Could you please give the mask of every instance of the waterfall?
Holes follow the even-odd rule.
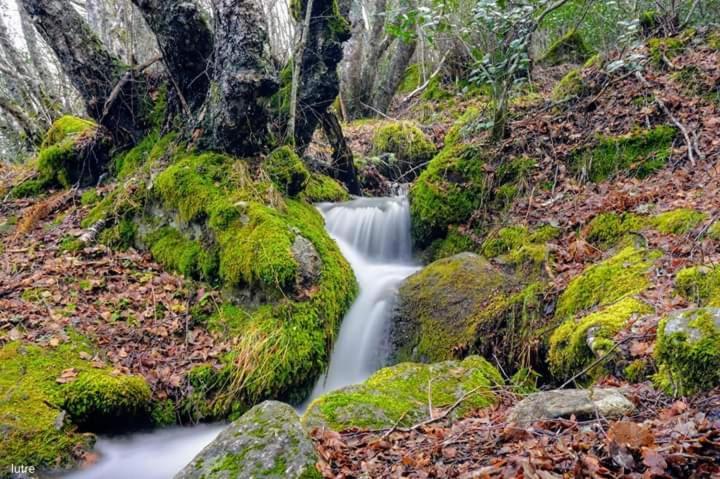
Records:
[[[353,268],[359,284],[359,295],[344,319],[333,350],[327,372],[317,382],[309,399],[316,397],[324,392],[364,381],[371,374],[383,365],[387,350],[387,324],[400,283],[419,268],[412,261],[409,204],[407,197],[397,196],[389,198],[363,198],[340,204],[323,204],[318,207],[325,217],[327,230],[337,242],[342,252]]]

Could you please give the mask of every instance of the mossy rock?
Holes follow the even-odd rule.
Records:
[[[651,219],[651,224],[653,228],[662,233],[667,234],[683,235],[690,232],[707,218],[707,214],[695,210],[684,208],[677,209],[658,214]]]
[[[578,174],[594,182],[599,182],[610,178],[619,173],[625,173],[640,178],[646,177],[665,166],[671,155],[672,144],[677,132],[674,128],[666,125],[661,125],[648,130],[642,129],[621,136],[615,137],[599,136],[597,146],[584,149],[574,154],[571,160],[571,167]]]
[[[360,385],[350,386],[321,396],[312,402],[301,419],[306,428],[325,427],[339,431],[354,427],[376,429],[397,426],[409,426],[428,418],[428,397],[435,408],[449,407],[462,398],[466,399],[452,412],[452,417],[459,418],[476,409],[489,406],[496,401],[492,388],[504,383],[496,368],[483,358],[476,356],[471,356],[461,361],[449,361],[427,365],[411,363],[405,363],[382,369]]]
[[[77,433],[76,425],[91,425],[109,418],[105,413],[124,415],[128,411],[137,422],[150,419],[142,416],[150,407],[150,388],[141,378],[111,374],[111,369],[97,369],[85,358],[96,354],[91,343],[71,331],[68,340],[54,348],[46,348],[17,341],[8,343],[0,348],[0,390],[4,392],[0,398],[0,428],[4,436],[0,444],[0,470],[7,471],[11,464],[28,464],[42,470],[69,467],[78,459],[75,455],[92,446],[92,437]],[[111,425],[117,430],[130,425],[122,420]],[[59,380],[65,371],[67,379]]]
[[[412,92],[419,87],[422,83],[422,75],[421,66],[418,64],[411,64],[406,70],[404,74],[401,82],[397,89],[397,94],[407,94]]]
[[[400,287],[397,302],[390,325],[391,362],[432,362],[456,358],[459,351],[470,351],[482,354],[491,351],[503,331],[505,316],[510,313],[512,296],[521,289],[518,280],[502,272],[480,256],[470,253],[462,253],[455,256],[436,261],[404,281]]]
[[[651,61],[657,67],[665,67],[665,59],[671,60],[681,54],[684,50],[688,42],[691,37],[685,34],[674,37],[662,38],[652,38],[647,41],[647,44]]]
[[[68,188],[78,182],[85,183],[92,178],[97,176],[104,165],[105,158],[109,144],[108,140],[95,122],[71,116],[63,116],[54,122],[46,134],[37,156],[37,176],[30,180],[23,182],[10,192],[13,197],[33,196],[52,188]],[[88,154],[91,147],[92,155]]]
[[[585,232],[585,238],[591,243],[604,250],[608,249],[615,246],[626,235],[633,232],[639,232],[645,228],[649,223],[647,218],[631,213],[627,212],[619,214],[614,212],[598,214],[587,226]]]
[[[656,385],[668,393],[674,395],[689,395],[702,391],[709,390],[720,385],[720,308],[702,308],[675,312],[660,321],[655,349],[655,357],[659,371],[654,378]]]
[[[558,299],[556,311],[556,318],[561,321],[574,318],[578,314],[583,313],[599,306],[604,307],[611,305],[624,298],[638,294],[650,286],[648,274],[661,253],[656,251],[648,251],[631,245],[624,248],[608,259],[589,267],[571,281]]]
[[[543,64],[551,66],[567,63],[582,64],[593,54],[592,50],[588,47],[581,34],[576,30],[572,30],[564,35],[553,43],[539,61]]]
[[[371,154],[376,156],[383,155],[384,161],[379,171],[390,180],[396,180],[402,177],[407,181],[414,178],[423,164],[433,158],[437,151],[434,145],[416,124],[406,121],[384,123],[376,131],[373,138]],[[411,175],[408,179],[403,177]]]
[[[641,301],[632,297],[627,297],[615,303],[597,311],[578,318],[566,319],[553,333],[549,342],[550,347],[548,357],[549,367],[555,378],[566,379],[582,371],[600,357],[606,356],[615,345],[613,338],[627,325],[628,321],[634,317],[652,313],[653,309]],[[600,374],[604,369],[605,364],[600,364],[586,373],[586,377],[594,377]]]
[[[477,252],[479,246],[468,235],[464,234],[454,227],[450,227],[446,237],[433,242],[426,252],[426,257],[432,262],[459,254],[465,252]]]
[[[481,250],[484,256],[488,258],[496,258],[499,263],[513,266],[524,273],[539,273],[544,265],[549,262],[550,256],[547,242],[557,237],[560,233],[560,229],[550,225],[544,225],[531,231],[524,226],[516,226],[504,227],[489,234],[483,243]]]
[[[444,141],[444,148],[455,146],[462,143],[468,137],[473,133],[473,127],[482,117],[482,112],[477,107],[469,107],[455,122],[447,132]]]
[[[176,475],[174,479],[218,479],[241,478],[272,479],[318,479],[322,477],[315,466],[319,459],[312,441],[303,428],[296,412],[289,405],[274,401],[266,401],[252,408],[224,430],[180,472]]]
[[[675,281],[676,291],[683,297],[689,301],[699,306],[709,306],[720,307],[720,267],[704,266],[694,266],[680,270],[676,275]]]
[[[410,197],[413,240],[418,247],[427,247],[435,240],[446,236],[449,225],[460,224],[469,218],[491,192],[492,183],[483,167],[487,160],[478,148],[467,145],[448,146],[434,158],[416,181],[410,191]]]
[[[301,198],[311,203],[330,202],[341,202],[350,200],[350,196],[346,188],[337,181],[326,175],[319,173],[311,173],[304,191]]]
[[[310,174],[304,164],[296,153],[288,146],[283,146],[270,153],[264,163],[263,166],[271,179],[285,195],[296,196],[304,190],[307,184]]]
[[[564,101],[576,97],[580,97],[586,92],[586,87],[582,75],[582,68],[576,68],[567,73],[554,87],[551,94],[552,99],[557,102]]]

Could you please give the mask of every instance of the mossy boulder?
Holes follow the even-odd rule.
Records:
[[[481,250],[485,257],[495,259],[499,263],[513,266],[517,271],[521,271],[526,274],[540,273],[544,264],[550,260],[550,254],[547,242],[557,237],[560,233],[560,229],[551,225],[543,225],[531,231],[527,227],[519,225],[500,228],[490,233],[483,242]]]
[[[11,193],[16,197],[33,196],[51,188],[68,188],[78,182],[85,183],[92,178],[97,177],[105,162],[109,144],[109,140],[102,129],[92,121],[70,116],[63,116],[54,122],[46,134],[36,159],[37,174],[35,178],[24,182],[17,186]]]
[[[434,241],[425,253],[425,257],[432,262],[459,254],[465,252],[477,252],[478,246],[470,236],[462,232],[455,227],[450,227],[445,238]]]
[[[510,312],[513,295],[521,289],[518,280],[496,268],[482,257],[471,253],[462,253],[455,256],[436,261],[404,281],[400,287],[390,326],[391,362],[433,362],[455,358],[463,352],[477,352],[484,355],[497,350],[496,346],[502,336],[506,317]]]
[[[585,237],[587,241],[604,250],[614,247],[626,235],[635,232],[637,233],[644,229],[648,224],[647,218],[628,212],[620,213],[608,212],[597,215],[587,226],[585,230]]]
[[[555,41],[541,58],[540,63],[551,66],[567,63],[583,64],[593,53],[578,30],[572,30],[567,33]]]
[[[120,430],[129,425],[150,422],[148,414],[151,408],[150,388],[142,378],[115,374],[109,369],[96,369],[87,358],[95,354],[94,347],[85,339],[70,331],[65,342],[55,347],[44,347],[17,341],[7,343],[0,348],[0,418],[0,430],[4,434],[0,445],[0,470],[8,471],[11,463],[32,465],[41,470],[70,467],[83,451],[92,446],[92,436],[78,433],[76,428],[100,424]],[[105,421],[120,417],[121,421],[109,424]]]
[[[371,154],[377,157],[382,157],[382,161],[378,163],[380,172],[387,178],[394,181],[401,178],[407,181],[412,180],[419,172],[423,164],[428,162],[436,153],[436,148],[433,144],[416,124],[406,121],[383,123],[376,131],[373,138]]]
[[[708,390],[720,385],[720,308],[701,308],[675,312],[660,321],[655,349],[655,357],[659,370],[654,379],[657,386],[672,395],[688,395],[701,391]]]
[[[330,202],[341,202],[350,200],[350,196],[346,188],[337,181],[326,175],[319,173],[311,173],[304,191],[301,198],[311,203]]]
[[[554,87],[551,94],[552,99],[558,102],[567,100],[576,97],[582,96],[586,89],[582,75],[582,68],[576,68],[567,73]]]
[[[675,283],[676,289],[679,294],[689,301],[699,306],[709,306],[720,307],[720,267],[706,266],[694,266],[682,269],[676,274]]]
[[[271,179],[285,195],[296,196],[304,190],[307,184],[310,174],[302,161],[292,148],[288,146],[283,146],[270,153],[266,159],[263,166]]]
[[[483,358],[476,356],[470,356],[461,361],[447,361],[428,365],[411,363],[405,363],[382,369],[361,384],[347,387],[321,396],[312,402],[303,416],[302,421],[306,428],[325,427],[338,431],[354,427],[365,428],[389,428],[395,425],[409,426],[428,418],[428,397],[434,408],[446,408],[463,398],[463,402],[452,412],[452,417],[462,417],[473,410],[491,405],[497,400],[491,389],[504,383],[496,368]]]
[[[661,233],[668,234],[684,235],[691,231],[707,218],[707,214],[694,210],[686,208],[681,208],[658,214],[651,219],[652,226]]]
[[[664,167],[671,155],[672,144],[677,132],[674,128],[666,125],[662,125],[649,129],[641,129],[616,137],[602,136],[598,137],[596,145],[582,150],[572,155],[571,166],[574,171],[582,177],[594,182],[602,181],[612,177],[619,173],[625,173],[639,178],[643,178]]]
[[[315,466],[318,459],[313,443],[302,427],[298,416],[294,409],[286,404],[274,401],[266,401],[254,407],[226,428],[187,465],[182,471],[175,475],[175,479],[224,479],[239,478],[274,479],[318,479],[322,477]]]
[[[412,233],[415,244],[420,247],[427,247],[435,240],[446,236],[449,225],[460,224],[471,216],[492,190],[492,182],[483,167],[487,162],[480,149],[467,145],[457,145],[451,147],[447,147],[434,158],[416,181],[410,191]]]

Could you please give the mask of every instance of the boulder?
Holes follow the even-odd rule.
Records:
[[[519,424],[526,424],[545,419],[567,418],[574,416],[578,419],[587,419],[599,416],[607,418],[616,418],[631,413],[634,409],[634,404],[628,400],[621,390],[617,388],[596,388],[592,389],[561,389],[536,393],[525,398],[512,408],[507,421]]]
[[[364,383],[340,389],[321,396],[311,403],[301,420],[306,428],[325,427],[338,431],[353,427],[376,429],[389,428],[395,426],[409,426],[430,418],[428,409],[429,397],[434,408],[446,408],[463,399],[453,411],[453,417],[460,417],[474,409],[485,407],[495,402],[495,395],[490,388],[502,382],[502,378],[496,368],[483,358],[472,356],[460,361],[449,361],[428,365],[412,363],[405,363],[379,370]]]
[[[655,378],[656,384],[668,393],[675,395],[688,395],[701,391],[711,389],[720,384],[720,308],[708,307],[674,312],[660,322],[658,329],[658,337],[655,349],[656,360],[659,371]]]
[[[408,278],[400,287],[390,326],[391,362],[395,363],[404,361],[431,362],[452,359],[467,352],[478,353],[486,357],[494,351],[494,347],[501,344],[498,340],[503,333],[502,322],[512,302],[512,297],[521,284],[515,278],[502,272],[481,256],[471,253],[462,253],[435,262]]]
[[[174,479],[249,478],[299,478],[308,479],[321,477],[315,466],[317,458],[313,444],[301,425],[294,409],[286,404],[274,401],[266,401],[254,407],[224,430],[219,436],[196,456],[181,472],[176,475]]]

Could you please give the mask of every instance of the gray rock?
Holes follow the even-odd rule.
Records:
[[[312,479],[321,477],[316,468],[317,457],[313,444],[303,428],[294,409],[286,404],[274,401],[266,401],[254,407],[224,430],[217,438],[194,458],[181,472],[176,475],[174,479],[231,479],[292,478]]]
[[[312,242],[302,236],[297,235],[293,243],[291,250],[293,256],[299,264],[299,268],[296,286],[298,290],[309,287],[315,284],[319,278],[322,265],[322,261]]]
[[[663,335],[672,335],[678,333],[683,333],[690,342],[695,342],[699,340],[703,337],[702,331],[697,327],[691,325],[691,322],[697,318],[701,314],[707,314],[712,320],[716,328],[720,329],[720,308],[707,307],[705,308],[693,309],[678,311],[671,313],[664,325]]]
[[[525,424],[544,419],[568,418],[574,415],[577,419],[587,419],[599,416],[607,418],[614,418],[629,414],[635,409],[634,404],[628,400],[619,388],[594,388],[589,390],[579,389],[561,389],[536,393],[529,396],[518,403],[509,413],[508,421],[520,424]]]

